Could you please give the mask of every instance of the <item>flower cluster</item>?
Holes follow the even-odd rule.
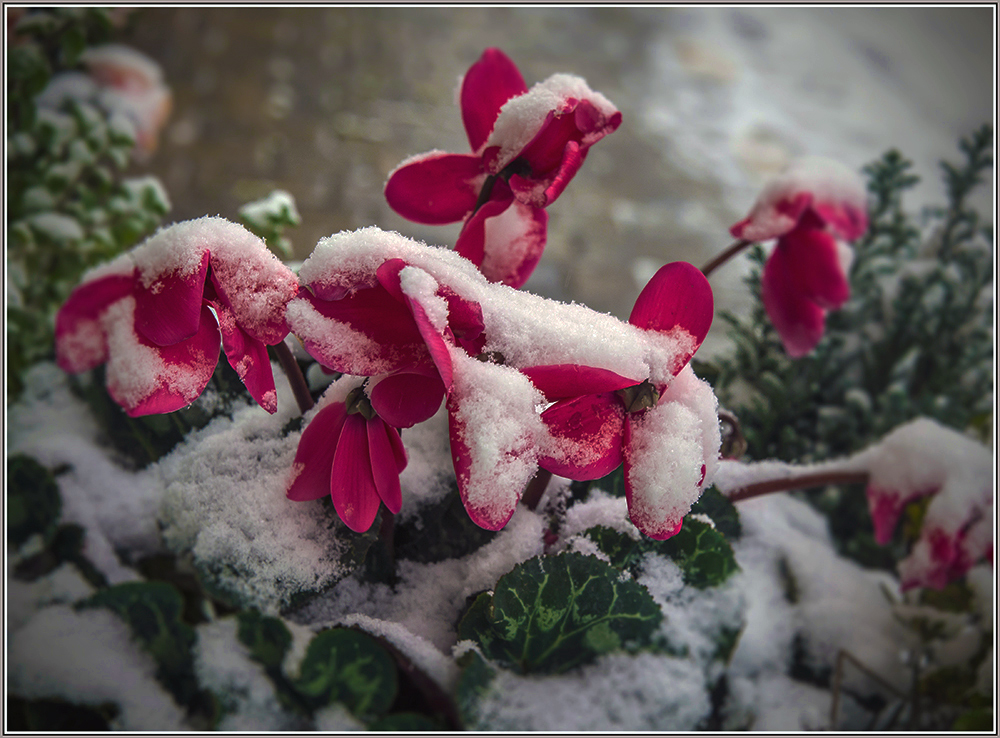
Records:
[[[591,91],[582,78],[559,73],[528,89],[517,66],[499,49],[491,48],[465,73],[460,90],[461,115],[472,151],[471,155],[433,151],[406,159],[390,174],[385,187],[386,200],[401,216],[419,223],[438,225],[462,221],[464,225],[454,248],[477,265],[490,280],[518,287],[527,281],[543,252],[547,233],[547,215],[544,209],[557,199],[584,162],[591,146],[621,125],[621,112],[601,94]]]
[[[764,268],[761,284],[762,302],[790,357],[800,357],[809,353],[823,336],[827,311],[841,307],[851,296],[847,276],[853,252],[843,241],[852,241],[862,236],[867,228],[865,187],[859,175],[838,162],[818,157],[804,157],[790,164],[787,170],[766,185],[746,218],[731,227],[732,236],[748,242],[777,238],[776,245]]]
[[[106,378],[109,394],[132,416],[171,412],[189,404],[203,392],[218,362],[220,345],[252,397],[268,412],[276,411],[275,384],[265,346],[279,343],[289,333],[283,310],[299,289],[297,277],[267,250],[265,243],[242,227],[220,218],[206,217],[165,227],[137,247],[85,275],[56,316],[55,338],[57,363],[65,370],[76,374],[107,363]]]
[[[472,520],[486,529],[499,529],[511,518],[522,491],[539,466],[572,479],[595,479],[624,463],[632,522],[653,538],[675,534],[717,460],[720,443],[714,394],[685,367],[712,323],[712,296],[706,280],[695,268],[681,262],[664,266],[641,294],[628,325],[578,306],[554,302],[487,281],[466,259],[449,250],[427,246],[373,227],[323,239],[299,272],[305,288],[288,306],[289,327],[318,362],[352,377],[334,384],[306,432],[318,422],[347,434],[351,415],[363,415],[370,435],[379,421],[378,438],[430,418],[447,398],[452,456],[460,493]],[[306,500],[331,491],[338,510],[352,510],[344,519],[356,530],[365,530],[373,521],[379,497],[390,507],[374,467],[403,469],[405,456],[391,466],[388,444],[378,453],[369,440],[371,469],[364,472],[367,503],[358,505],[334,481],[351,472],[357,457],[315,453],[312,433],[300,446],[289,496]]]

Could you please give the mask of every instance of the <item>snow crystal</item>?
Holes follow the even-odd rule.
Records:
[[[590,89],[585,81],[578,76],[560,73],[534,85],[528,92],[511,98],[501,107],[492,131],[486,142],[486,148],[499,146],[500,150],[495,165],[497,171],[501,170],[516,157],[541,129],[549,113],[564,110],[569,100],[589,101],[607,118],[619,111],[605,96]]]
[[[293,396],[282,373],[274,373],[279,397],[279,411],[272,416],[261,413],[254,404],[237,410],[231,418],[217,417],[201,430],[193,432],[169,454],[149,469],[160,477],[165,490],[159,518],[165,543],[177,553],[191,552],[197,565],[219,578],[217,584],[246,604],[272,613],[299,591],[320,589],[344,574],[338,560],[341,544],[329,530],[335,513],[322,508],[319,501],[308,503],[288,501],[284,490],[301,433],[282,434],[282,429],[296,411]]]
[[[12,692],[26,699],[62,699],[78,704],[97,705],[110,702],[119,705],[121,712],[112,722],[113,729],[136,731],[149,730],[163,731],[184,730],[184,713],[154,678],[156,663],[132,641],[128,626],[110,611],[99,609],[76,612],[68,606],[58,605],[42,609],[28,624],[8,636],[8,685]]]
[[[442,333],[447,325],[448,313],[448,306],[444,298],[437,295],[438,285],[431,275],[419,268],[408,266],[399,271],[400,287],[403,293],[421,306],[434,328]]]
[[[64,245],[70,242],[81,241],[84,237],[84,233],[78,221],[73,217],[54,212],[45,212],[33,215],[28,218],[29,224],[42,236],[56,243]]]
[[[501,670],[475,705],[479,724],[490,731],[674,731],[693,730],[712,710],[701,670],[693,661],[645,653],[634,655],[614,653],[602,656],[594,663],[563,675],[549,676],[521,676]]]
[[[197,626],[197,640],[194,652],[196,675],[200,684],[214,693],[219,700],[223,715],[216,729],[223,731],[277,731],[303,729],[303,720],[284,711],[276,695],[272,681],[268,678],[262,665],[251,659],[249,650],[238,638],[238,622],[235,616]]]

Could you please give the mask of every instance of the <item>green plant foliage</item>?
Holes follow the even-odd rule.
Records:
[[[703,491],[701,496],[694,504],[691,509],[691,514],[702,514],[708,516],[713,522],[717,530],[727,539],[739,539],[742,534],[742,527],[737,508],[729,498],[724,495],[714,486],[710,486]]]
[[[270,249],[280,257],[286,259],[292,256],[291,241],[283,234],[287,228],[300,225],[301,221],[294,199],[291,194],[283,190],[275,190],[265,198],[247,204],[240,208],[239,213],[240,220],[247,229],[263,239]]]
[[[61,511],[62,502],[58,486],[51,472],[31,457],[23,454],[15,454],[7,458],[7,528],[8,540],[16,546],[23,545],[33,534],[41,535],[46,544],[54,538]]]
[[[107,731],[111,729],[111,722],[119,713],[117,705],[107,704],[93,706],[77,705],[62,700],[50,699],[25,699],[12,695],[8,695],[6,705],[8,726],[11,731],[44,731],[48,732]]]
[[[131,131],[110,110],[84,100],[67,100],[58,109],[38,107],[36,98],[56,74],[76,69],[87,46],[109,41],[111,26],[107,10],[94,8],[29,9],[14,28],[18,42],[8,52],[7,211],[7,316],[9,401],[17,398],[22,390],[22,373],[32,364],[53,354],[53,317],[86,270],[126,250],[157,227],[171,206],[162,187],[154,177],[128,178],[122,176],[135,144]]]
[[[736,572],[738,568],[731,546],[721,533],[706,523],[688,516],[684,521],[681,531],[671,538],[661,541],[646,538],[634,539],[626,534],[604,526],[597,526],[586,531],[585,535],[595,542],[601,550],[610,557],[611,564],[619,569],[625,569],[635,574],[644,555],[651,552],[660,554],[674,561],[682,570],[685,583],[700,589],[719,585]]]
[[[394,538],[396,558],[428,563],[466,556],[494,539],[498,533],[483,529],[472,522],[462,502],[456,482],[452,482],[452,490],[439,501],[421,508],[418,519],[411,519],[405,524],[396,526]]]
[[[497,674],[497,670],[491,666],[477,651],[471,650],[465,653],[459,658],[457,663],[461,670],[460,676],[456,689],[456,701],[462,722],[469,729],[479,729],[478,723],[478,704],[483,696],[487,693],[493,680]]]
[[[80,604],[81,608],[102,607],[112,611],[128,624],[136,640],[155,660],[158,666],[156,677],[171,693],[181,705],[196,705],[202,701],[194,674],[192,648],[196,640],[195,630],[182,621],[183,597],[171,586],[163,582],[150,582],[140,581],[122,583],[100,591]]]
[[[649,646],[663,615],[646,589],[596,557],[572,553],[532,558],[501,577],[492,594],[484,593],[475,600],[459,624],[459,638],[475,641],[490,660],[520,673],[559,673],[592,661],[602,654],[622,649],[633,651]]]
[[[273,668],[280,667],[292,641],[292,636],[280,619],[263,615],[255,609],[242,611],[237,614],[239,640],[250,649],[250,657],[264,666]]]
[[[364,721],[372,721],[386,714],[395,699],[398,686],[398,677],[394,660],[372,637],[360,632],[344,628],[335,628],[318,633],[310,642],[301,666],[300,677],[294,684],[297,691],[306,696],[316,708],[340,701],[357,717]]]
[[[407,712],[399,712],[384,717],[375,722],[368,729],[377,732],[403,733],[414,732],[441,732],[445,729],[441,724],[419,713]]]

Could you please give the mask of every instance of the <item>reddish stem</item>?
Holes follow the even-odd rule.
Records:
[[[537,507],[544,492],[552,476],[551,472],[540,467],[528,484],[522,496],[521,500],[530,510],[534,511]]]
[[[752,244],[754,242],[747,240],[739,240],[734,243],[708,263],[701,270],[706,277],[717,268]]]
[[[273,347],[277,356],[279,363],[287,377],[300,410],[303,414],[313,407],[313,400],[305,378],[298,363],[292,354],[291,350],[283,340]]]
[[[835,471],[833,472],[815,472],[799,476],[763,481],[730,491],[726,495],[730,501],[736,502],[771,493],[836,484],[868,484],[870,474],[866,471]]]

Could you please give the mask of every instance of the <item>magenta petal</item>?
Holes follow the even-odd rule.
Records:
[[[863,236],[868,227],[868,219],[866,211],[849,203],[836,200],[818,200],[812,203],[812,208],[834,234],[845,241],[853,241]]]
[[[415,222],[432,225],[440,225],[460,221],[474,209],[484,177],[481,161],[479,157],[467,154],[452,154],[432,152],[416,159],[412,159],[391,173],[385,187],[384,194],[390,206],[403,217]]]
[[[866,495],[873,524],[875,541],[880,545],[886,545],[891,541],[897,521],[904,507],[903,495],[893,490],[882,489],[871,485],[866,490]]]
[[[318,411],[303,431],[296,453],[285,496],[294,501],[303,501],[317,499],[330,494],[331,473],[337,444],[346,416],[345,406],[343,402],[330,404]]]
[[[455,250],[461,255],[481,268],[486,254],[486,219],[497,217],[512,205],[514,199],[509,187],[502,180],[498,180],[493,186],[490,199],[479,207],[476,211],[465,223],[455,245]]]
[[[520,371],[550,400],[556,400],[587,395],[612,392],[639,384],[643,378],[627,378],[605,369],[571,364],[560,364],[531,367]]]
[[[631,521],[643,534],[655,540],[665,540],[680,532],[683,522],[683,515],[676,513],[666,515],[652,507],[643,490],[636,490],[633,481],[634,475],[631,454],[625,450],[623,472],[627,504]],[[623,446],[628,449],[632,445],[633,429],[631,424],[626,418],[623,435]]]
[[[380,380],[369,389],[371,404],[378,415],[395,428],[408,428],[433,416],[440,407],[445,394],[445,387],[436,369],[431,367],[426,371],[399,372]]]
[[[448,398],[450,450],[457,483],[461,499],[471,520],[481,528],[494,531],[502,529],[512,517],[517,505],[517,498],[510,505],[494,504],[487,506],[476,505],[470,499],[469,486],[472,475],[472,453],[465,441],[467,430],[457,411],[457,401],[454,394]]]
[[[236,321],[229,308],[214,302],[222,337],[222,346],[230,364],[237,373],[251,395],[266,412],[273,414],[277,408],[277,400],[274,380],[266,345],[247,334]]]
[[[776,247],[764,267],[761,282],[761,296],[765,309],[780,337],[789,356],[797,358],[808,354],[822,338],[825,328],[825,311],[815,303],[803,296],[790,275],[784,250]]]
[[[515,200],[504,212],[484,222],[483,260],[479,266],[481,271],[488,280],[517,288],[523,285],[530,277],[541,257],[546,243],[548,214],[544,210]]]
[[[826,309],[837,309],[849,299],[850,287],[839,258],[837,244],[832,235],[823,230],[799,227],[781,237],[775,249],[782,250],[789,276],[794,282],[798,291],[805,297]]]
[[[402,503],[399,475],[402,469],[398,467],[397,447],[401,448],[398,433],[381,418],[376,417],[367,421],[367,430],[369,451],[374,482],[379,496],[391,513],[395,514],[399,512]],[[405,469],[405,451],[403,467]]]
[[[637,299],[628,321],[638,328],[668,333],[680,327],[694,338],[694,344],[675,370],[680,369],[701,345],[711,326],[714,314],[714,302],[712,290],[705,276],[694,266],[685,262],[673,262],[660,268],[643,289]]]
[[[773,195],[765,191],[752,209],[748,217],[732,226],[729,231],[736,238],[751,241],[761,241],[781,236],[795,228],[812,202],[812,195],[807,192],[786,192],[782,195]]]
[[[479,60],[472,65],[463,79],[460,97],[462,117],[471,148],[475,152],[484,144],[492,130],[500,109],[506,101],[527,91],[527,87],[521,74],[514,62],[496,47],[485,50]]]
[[[330,492],[337,513],[347,526],[357,532],[365,532],[372,526],[380,505],[380,498],[373,473],[368,437],[367,422],[361,414],[355,414],[346,416],[337,444],[333,460],[330,482]]]
[[[203,306],[199,331],[189,339],[164,347],[156,346],[135,332],[132,325],[119,325],[111,329],[117,332],[117,337],[111,339],[111,353],[106,376],[109,395],[132,417],[172,412],[187,406],[201,394],[211,377],[218,362],[220,335],[215,319],[208,307]]]
[[[99,317],[111,304],[131,294],[135,280],[132,274],[124,275],[113,275],[83,283],[75,288],[57,313],[55,321],[55,344],[57,364],[66,372],[79,373],[96,367],[108,360],[107,341]]]
[[[558,168],[546,174],[543,178],[523,177],[515,174],[510,177],[509,184],[517,199],[521,202],[539,208],[547,207],[557,199],[581,167],[586,157],[587,149],[583,148],[575,141],[568,141],[565,146]]]
[[[439,289],[439,295],[445,299],[448,305],[448,324],[452,337],[457,344],[462,347],[471,355],[475,356],[481,352],[486,341],[484,319],[481,305],[477,302],[465,299],[445,285],[441,285]]]
[[[543,412],[541,416],[551,435],[550,443],[543,449],[539,461],[541,467],[557,475],[576,480],[589,480],[604,477],[623,463],[622,439],[625,414],[622,406],[613,393],[603,393],[559,401]]]
[[[198,329],[207,272],[211,255],[206,248],[197,270],[185,277],[179,277],[173,274],[161,276],[148,286],[144,286],[141,279],[137,279],[135,287],[136,309],[135,322],[137,331],[154,344],[166,346],[191,337]]]

